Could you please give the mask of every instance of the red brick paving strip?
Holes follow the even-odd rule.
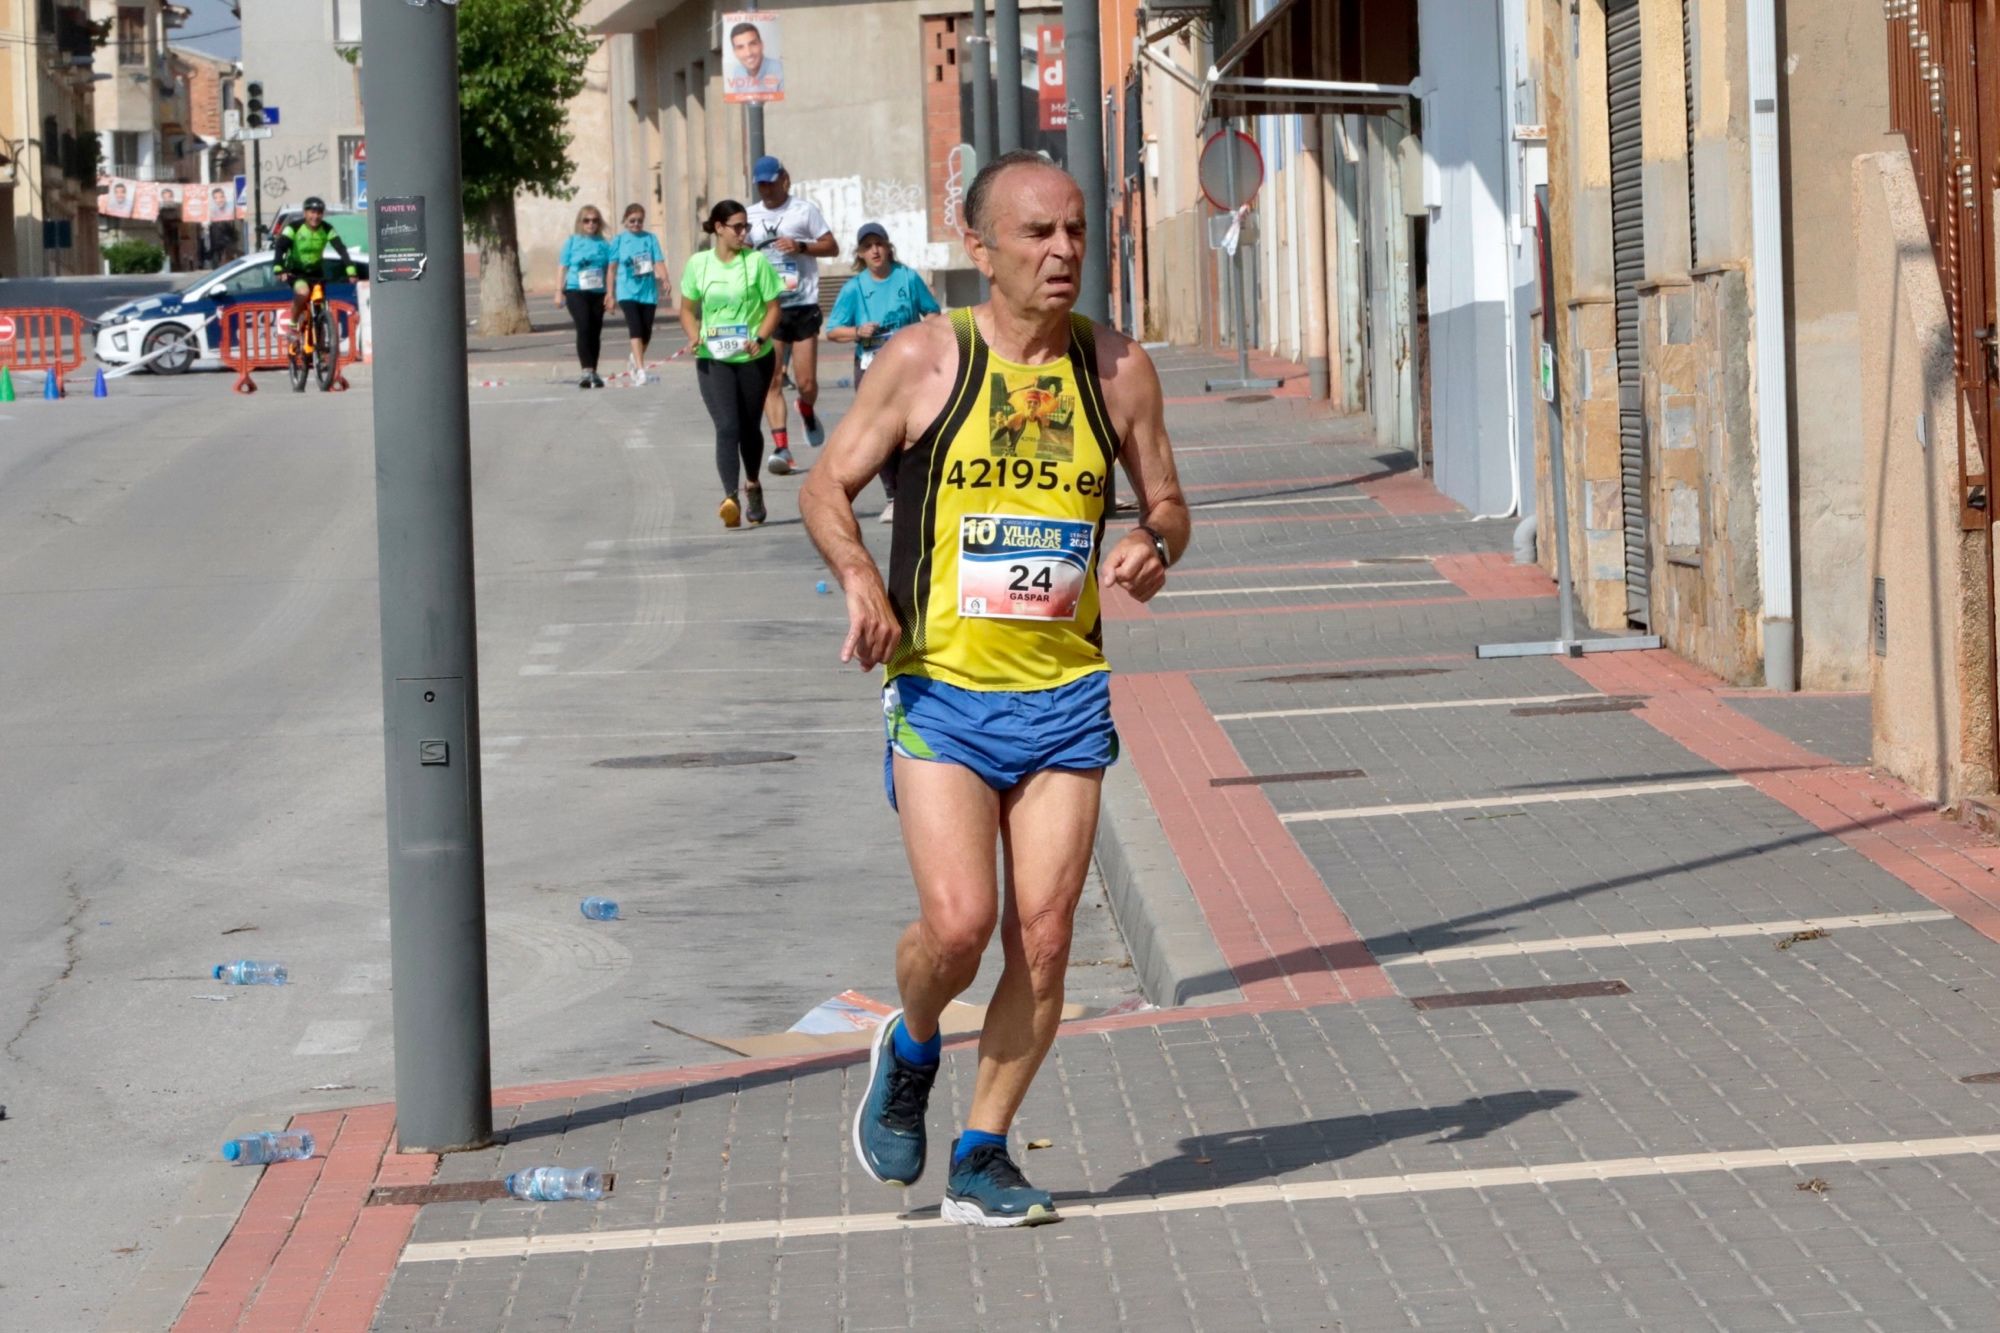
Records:
[[[1432,562],[1439,574],[1463,590],[1468,596],[1478,600],[1498,600],[1556,596],[1556,584],[1536,565],[1517,565],[1506,553],[1489,553],[1438,556]]]
[[[1211,788],[1209,778],[1246,775],[1247,769],[1184,672],[1113,677],[1113,712],[1123,739],[1219,948],[1247,1001],[1255,1005],[1334,1002],[1393,995],[1393,988],[1262,791],[1252,786]]]
[[[1665,651],[1593,656],[1567,663],[1576,674],[1605,693],[1650,695],[1638,715],[1695,754],[1733,773],[1898,878],[1922,896],[1996,941],[2000,941],[2000,850],[1972,828],[1947,820],[1932,806],[1900,784],[1862,768],[1841,765],[1809,751],[1730,707],[1719,680]]]

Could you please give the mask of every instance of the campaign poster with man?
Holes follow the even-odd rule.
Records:
[[[134,200],[132,182],[121,178],[109,178],[101,183],[97,209],[100,216],[119,219],[129,219],[132,215]]]
[[[207,220],[212,223],[234,222],[237,218],[237,209],[231,188],[225,184],[207,186]]]
[[[151,222],[158,220],[161,205],[160,188],[156,182],[133,182],[133,202],[130,216],[134,221]]]
[[[783,101],[784,97],[784,75],[778,14],[770,12],[753,11],[724,14],[723,27],[726,50],[723,66],[725,101],[738,103]]]

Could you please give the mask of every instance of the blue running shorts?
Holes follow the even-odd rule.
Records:
[[[1099,671],[1063,686],[1031,691],[973,691],[919,676],[899,676],[885,686],[883,698],[886,739],[883,782],[891,808],[896,808],[893,761],[895,756],[960,765],[973,771],[995,791],[1007,791],[1034,773],[1049,769],[1087,771],[1108,767],[1119,758],[1119,741],[1110,712],[1109,672]]]

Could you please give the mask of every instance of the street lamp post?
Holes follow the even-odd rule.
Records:
[[[365,0],[363,81],[370,126],[372,310],[376,337],[374,419],[386,762],[395,1081],[398,1136],[403,1151],[450,1151],[482,1147],[492,1140],[490,1061],[470,479],[456,7],[403,0]]]
[[[1109,246],[1111,231],[1105,179],[1101,53],[1098,0],[1064,0],[1064,70],[1067,120],[1065,140],[1068,169],[1081,188],[1084,199],[1087,233],[1087,250],[1075,310],[1099,322],[1109,323]]]

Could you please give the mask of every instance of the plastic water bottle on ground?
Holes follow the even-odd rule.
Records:
[[[239,1165],[261,1165],[281,1161],[303,1160],[311,1158],[315,1151],[315,1139],[309,1131],[290,1130],[274,1132],[263,1132],[231,1140],[222,1144],[221,1155],[224,1160]]]
[[[828,581],[824,580],[820,580],[815,584],[816,593],[822,595],[826,595],[830,593],[831,589]]]
[[[213,971],[214,978],[230,985],[285,985],[288,979],[288,969],[281,963],[250,960],[237,960],[216,966]]]
[[[512,1197],[526,1201],[549,1202],[572,1200],[598,1201],[604,1196],[602,1173],[594,1168],[568,1168],[541,1166],[513,1172],[506,1180],[506,1188]]]
[[[583,899],[580,904],[581,913],[588,919],[599,921],[615,920],[619,918],[619,904],[615,901],[604,897],[592,896]]]

